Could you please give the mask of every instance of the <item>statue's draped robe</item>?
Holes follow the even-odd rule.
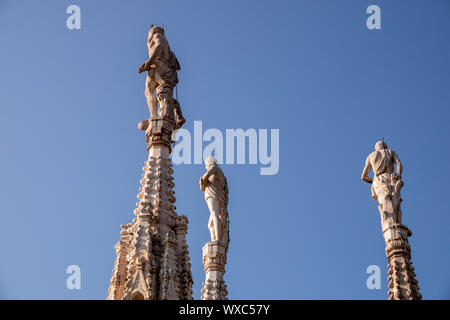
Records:
[[[395,151],[387,149],[379,150],[373,152],[371,158],[371,163],[374,175],[372,186],[372,196],[374,200],[380,202],[384,200],[389,196],[393,196],[398,193],[398,195],[403,184],[401,180],[396,177],[398,176],[394,174],[394,161]]]
[[[148,76],[155,79],[155,80],[161,87],[166,86],[173,88],[177,85],[178,81],[178,77],[177,72],[181,69],[178,61],[174,53],[170,49],[167,44],[167,48],[164,48],[164,56],[156,58],[155,64],[155,68],[150,69],[148,72]]]
[[[167,118],[173,121],[174,113],[173,88],[178,84],[178,77],[177,73],[181,68],[179,63],[175,55],[171,50],[167,40],[164,35],[158,46],[149,48],[149,59],[153,61],[153,66],[148,70],[146,83],[147,91],[146,95],[153,95],[151,87],[152,80],[158,84],[156,90],[159,103],[159,115],[164,118]],[[154,58],[153,55],[157,55]]]
[[[371,188],[373,199],[381,204],[390,199],[392,200],[392,208],[383,208],[384,211],[393,211],[388,213],[392,213],[398,222],[401,218],[400,204],[401,200],[400,190],[403,185],[403,183],[400,177],[394,173],[394,165],[395,151],[387,149],[381,149],[373,152],[370,156],[371,164],[374,174],[374,176]]]

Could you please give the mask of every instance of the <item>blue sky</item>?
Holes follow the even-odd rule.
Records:
[[[144,134],[137,129],[137,123],[149,116],[143,91],[146,76],[137,74],[137,68],[147,59],[146,38],[149,25],[164,23],[169,41],[181,64],[179,99],[187,120],[185,128],[192,130],[194,120],[203,120],[203,128],[255,128],[280,129],[280,173],[261,177],[258,165],[222,165],[230,186],[231,239],[226,277],[231,299],[387,299],[387,266],[377,206],[371,197],[369,185],[359,180],[366,156],[381,137],[398,153],[404,165],[403,222],[414,232],[410,240],[417,277],[424,299],[450,299],[450,226],[448,182],[450,178],[449,120],[450,84],[450,2],[445,0],[423,1],[127,1],[22,1],[0,0],[0,146],[0,197],[1,231],[0,299],[105,299],[115,257],[113,246],[119,239],[120,224],[132,221],[143,163],[147,159]],[[188,242],[194,280],[194,298],[199,299],[204,277],[200,249],[210,238],[206,224],[209,214],[197,181],[204,170],[202,165],[179,165],[174,168],[178,212],[189,216]],[[66,266],[80,265],[82,276],[82,290],[66,290]],[[66,8],[73,3],[81,6],[81,30],[66,29]],[[373,3],[381,6],[382,30],[368,30],[366,8]],[[381,266],[382,290],[368,290],[366,284],[368,265]]]

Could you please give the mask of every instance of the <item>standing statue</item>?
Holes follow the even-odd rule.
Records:
[[[202,285],[202,300],[226,300],[228,294],[227,287],[224,280],[225,268],[227,261],[227,256],[229,241],[229,224],[227,207],[228,205],[228,187],[227,180],[218,165],[216,159],[212,157],[205,158],[205,166],[207,171],[200,179],[200,189],[204,192],[204,196],[210,212],[208,227],[210,231],[211,241],[206,243],[202,250],[205,275],[205,281]]]
[[[178,82],[177,72],[181,69],[180,65],[175,55],[170,49],[169,44],[165,36],[164,29],[160,27],[155,27],[152,25],[149,31],[147,43],[149,58],[146,62],[139,67],[138,72],[141,73],[147,71],[146,86],[145,93],[150,113],[150,118],[154,119],[158,117],[165,118],[172,121],[174,120],[174,112],[176,117],[176,128],[180,128],[185,121],[182,114],[180,106],[177,100],[173,99],[173,90]],[[144,131],[148,126],[148,121],[144,121],[139,127]],[[159,111],[157,114],[157,105],[159,101]]]
[[[418,283],[411,259],[411,248],[408,239],[412,234],[408,227],[402,224],[402,217],[401,204],[402,200],[400,192],[403,186],[402,175],[402,164],[397,154],[392,150],[390,150],[384,141],[378,141],[375,145],[375,151],[368,156],[361,177],[365,182],[371,183],[372,198],[378,202],[381,219],[382,232],[385,242],[385,250],[389,263],[388,267],[389,281],[388,290],[389,299],[402,300],[412,300],[421,299]],[[368,176],[371,170],[373,170],[373,179]]]
[[[383,229],[388,224],[401,224],[402,217],[401,202],[402,201],[400,191],[403,186],[402,177],[402,165],[398,156],[394,151],[389,149],[384,141],[378,141],[375,145],[375,151],[368,155],[361,179],[372,184],[371,189],[373,199],[379,203],[379,208],[381,215]],[[368,175],[373,168],[373,180]],[[396,166],[396,172],[394,172],[394,163]]]
[[[222,171],[219,167],[215,158],[211,157],[205,158],[205,166],[207,171],[199,180],[201,190],[204,192],[205,200],[210,211],[210,216],[208,224],[212,242],[217,242],[227,249],[229,241],[228,228],[228,213],[227,209],[228,203],[228,187],[227,180]]]

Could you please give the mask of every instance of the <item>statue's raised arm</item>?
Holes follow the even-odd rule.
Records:
[[[372,168],[371,166],[369,157],[367,157],[365,166],[362,173],[361,179],[366,182],[371,183],[373,182],[373,179],[372,179],[368,176]]]

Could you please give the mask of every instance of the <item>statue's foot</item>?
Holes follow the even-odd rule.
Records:
[[[144,130],[144,131],[148,128],[149,124],[149,121],[148,120],[144,120],[140,122],[139,121],[138,127],[140,130]]]
[[[186,122],[185,118],[179,118],[181,119],[177,119],[176,124],[176,129],[182,128],[180,127]]]

